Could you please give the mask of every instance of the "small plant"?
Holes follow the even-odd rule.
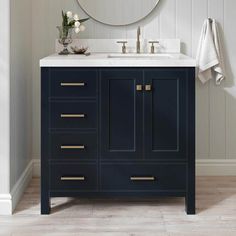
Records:
[[[66,13],[65,14],[62,10],[62,24],[61,26],[57,26],[57,28],[59,32],[59,43],[63,45],[64,47],[63,51],[62,51],[58,54],[63,55],[68,55],[69,53],[67,46],[72,43],[72,31],[74,28],[74,30],[77,35],[80,31],[84,31],[85,30],[85,26],[81,24],[89,19],[89,18],[80,19],[78,15],[77,14],[73,14],[70,10]]]

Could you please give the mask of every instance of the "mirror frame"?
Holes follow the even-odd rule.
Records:
[[[148,16],[155,10],[158,5],[158,3],[162,0],[156,0],[156,3],[154,7],[147,14],[140,18],[131,22],[130,22],[123,24],[114,24],[106,22],[104,22],[95,18],[95,17],[90,15],[87,10],[88,9],[86,9],[81,5],[80,0],[76,0],[76,1],[79,5],[82,10],[92,19],[102,24],[104,24],[110,26],[126,26],[131,25],[140,21],[144,19]],[[147,0],[143,0],[145,1]]]

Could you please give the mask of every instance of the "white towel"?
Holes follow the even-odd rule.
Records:
[[[225,70],[223,56],[222,52],[222,48],[218,27],[216,21],[214,20],[207,19],[204,23],[202,30],[198,49],[197,56],[198,78],[202,81],[200,82],[205,83],[211,79],[215,79],[217,85],[219,85],[224,78],[225,80]]]

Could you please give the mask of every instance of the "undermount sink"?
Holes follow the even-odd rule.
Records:
[[[157,60],[170,59],[173,57],[169,54],[110,54],[109,53],[108,58],[115,58],[122,59],[120,58],[127,59],[152,59]]]

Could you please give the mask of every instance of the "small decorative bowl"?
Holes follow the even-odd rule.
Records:
[[[75,46],[71,46],[71,50],[72,50],[74,54],[85,54],[85,53],[88,49],[88,47],[82,47],[84,46],[79,47]]]

